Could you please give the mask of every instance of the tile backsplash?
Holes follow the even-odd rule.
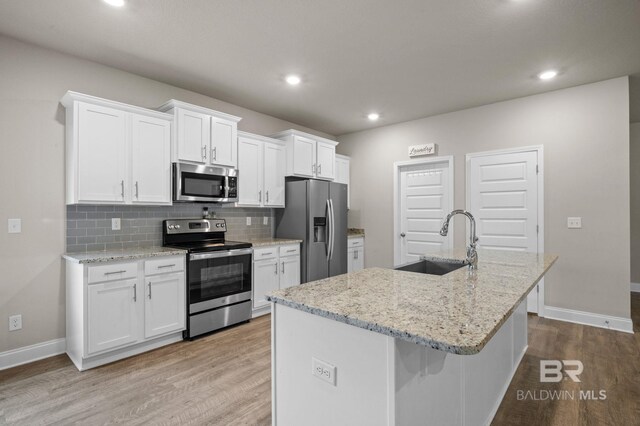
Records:
[[[114,206],[92,205],[67,205],[66,252],[79,252],[109,250],[137,247],[162,246],[162,220],[174,218],[202,218],[202,207],[208,207],[210,214],[214,212],[216,217],[226,219],[228,231],[226,235],[226,239],[241,241],[254,238],[265,238],[273,236],[274,209],[250,208],[238,208],[215,205],[185,203],[171,206]],[[121,229],[117,231],[111,229],[111,218],[121,218]],[[246,217],[252,217],[251,226],[246,225]],[[268,217],[268,225],[263,224],[264,217]]]

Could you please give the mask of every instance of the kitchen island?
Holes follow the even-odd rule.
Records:
[[[267,297],[272,303],[272,350],[273,424],[339,424],[396,425],[429,424],[466,425],[489,424],[527,347],[527,325],[526,296],[556,260],[553,255],[486,251],[480,250],[478,269],[470,272],[466,266],[441,276],[377,268],[372,268],[274,292]],[[427,261],[462,261],[465,252],[452,251],[429,255]]]

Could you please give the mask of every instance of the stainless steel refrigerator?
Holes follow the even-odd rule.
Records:
[[[317,280],[346,273],[347,269],[347,185],[313,179],[303,180],[294,180],[288,179],[285,185],[286,208],[277,210],[276,215],[276,238],[293,238],[302,240],[301,253],[301,283]]]

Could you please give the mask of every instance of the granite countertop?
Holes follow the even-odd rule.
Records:
[[[480,351],[525,298],[530,291],[557,259],[554,255],[479,250],[478,270],[472,272],[465,266],[453,272],[439,276],[377,268],[371,268],[273,292],[266,296],[268,300],[317,315],[415,343],[457,354],[474,354]],[[427,255],[429,259],[450,260],[462,260],[466,257],[463,249]]]
[[[347,233],[348,238],[352,238],[365,237],[365,234],[364,229],[354,228],[348,228]]]
[[[278,245],[297,244],[302,243],[302,240],[297,239],[275,238],[260,238],[258,239],[250,239],[246,241],[251,243],[254,248],[258,247],[264,247]]]
[[[149,247],[147,248],[135,248],[119,250],[78,253],[67,253],[63,254],[63,258],[76,263],[84,264],[117,261],[136,260],[141,258],[152,257],[176,255],[184,255],[187,250],[161,247]]]

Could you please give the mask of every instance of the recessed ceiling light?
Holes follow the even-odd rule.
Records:
[[[124,0],[104,0],[106,3],[112,6],[116,7],[120,7],[124,6],[125,2]]]
[[[291,75],[286,76],[285,80],[289,85],[293,85],[294,86],[300,84],[301,80],[300,76],[294,75],[293,74]]]
[[[377,121],[379,118],[380,117],[378,113],[371,113],[367,115],[367,118],[371,121]]]
[[[538,78],[542,80],[549,80],[554,78],[557,76],[558,72],[554,70],[548,70],[538,74]]]

